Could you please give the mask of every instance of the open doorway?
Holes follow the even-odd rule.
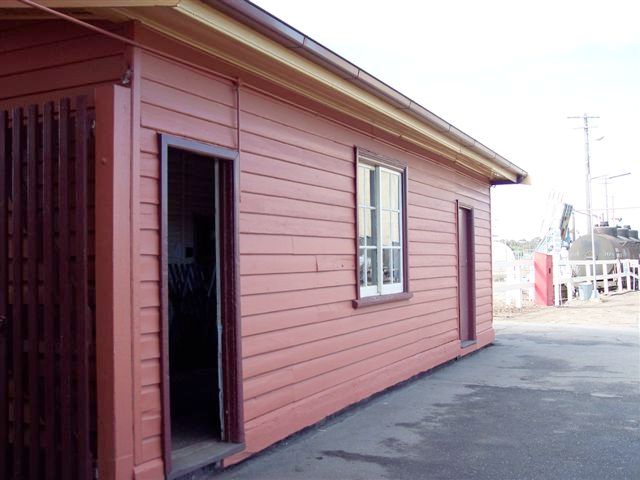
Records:
[[[217,160],[185,151],[170,149],[168,167],[168,263],[169,321],[169,356],[172,450],[176,452],[207,440],[222,441],[223,427],[221,411],[223,396],[221,385],[221,340],[222,328],[220,316],[218,225],[216,194],[218,189]]]
[[[162,163],[163,299],[164,432],[165,457],[168,478],[176,478],[205,466],[213,464],[242,449],[242,412],[237,406],[242,401],[238,384],[241,377],[239,366],[236,287],[237,225],[235,165],[236,152],[169,136],[161,136]]]

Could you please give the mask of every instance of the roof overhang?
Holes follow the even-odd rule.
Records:
[[[527,172],[418,104],[328,49],[246,0],[136,0],[98,0],[90,3],[77,0],[39,0],[39,4],[51,7],[70,8],[89,8],[90,13],[98,17],[103,9],[106,18],[126,18],[135,20],[165,35],[222,59],[240,69],[325,105],[341,113],[430,151],[488,178],[494,184],[526,182]],[[18,0],[10,0],[6,6],[25,5]]]

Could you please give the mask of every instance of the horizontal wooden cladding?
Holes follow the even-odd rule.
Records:
[[[118,55],[122,54],[124,48],[122,43],[103,35],[87,33],[86,29],[81,40],[74,38],[60,41],[2,53],[2,63],[0,63],[0,77],[64,65],[82,62],[93,59]]]
[[[241,176],[241,188],[242,192],[249,192],[259,194],[302,200],[306,200],[317,203],[354,208],[354,196],[353,192],[349,192],[336,190],[322,186],[303,184],[293,181],[253,174],[245,171]]]
[[[14,27],[3,31],[0,46],[0,53],[5,53],[20,50],[32,49],[36,47],[48,45],[66,41],[75,38],[80,38],[90,36],[95,34],[80,26],[74,25],[65,20],[52,20],[33,22],[22,22]],[[94,25],[110,30],[118,27],[108,22],[93,22]],[[34,35],[34,31],[37,31],[37,35]],[[5,25],[6,21],[1,22]]]
[[[245,90],[244,100],[241,107],[243,112],[241,119],[242,128],[254,134],[273,139],[289,145],[299,146],[311,151],[320,152],[325,155],[347,161],[353,161],[353,145],[339,143],[331,138],[324,137],[313,133],[313,129],[308,127],[310,123],[292,124],[290,116],[278,118],[272,114],[266,117],[254,115],[246,111],[253,107],[255,99],[260,95]]]
[[[244,365],[244,373],[247,378],[272,370],[286,366],[286,363],[279,364],[269,363],[268,356],[277,351],[281,352],[271,357],[285,363],[290,349],[306,344],[311,348],[308,359],[340,350],[339,345],[356,345],[368,338],[365,332],[371,330],[372,337],[378,332],[381,338],[398,328],[404,322],[417,319],[424,325],[435,323],[455,317],[455,312],[451,318],[451,310],[455,310],[457,304],[455,288],[441,294],[441,298],[426,303],[408,304],[382,311],[371,312],[288,328],[245,337],[243,341]],[[310,343],[332,339],[337,342],[336,347],[329,344],[310,345]],[[264,365],[260,359],[267,360]]]
[[[107,57],[94,59],[81,62],[40,69],[36,75],[33,71],[0,77],[0,86],[1,98],[17,97],[39,93],[49,92],[108,81],[116,81],[124,74],[125,66],[122,54]],[[43,82],[44,77],[47,81]]]
[[[457,266],[454,264],[446,266],[434,266],[416,267],[410,268],[410,280],[427,279],[442,279],[450,277],[453,278],[457,278]]]
[[[288,349],[269,353],[245,360],[243,365],[250,371],[245,373],[245,395],[248,400],[291,384],[312,378],[341,368],[387,351],[392,348],[405,346],[419,339],[433,337],[457,329],[455,308],[431,315],[428,324],[423,316],[414,317],[402,321],[358,331],[349,335],[337,336],[304,345],[298,344]]]
[[[301,200],[248,193],[242,195],[241,213],[253,213],[274,215],[278,216],[324,220],[353,224],[354,220],[354,207],[345,207],[312,202]]]
[[[353,272],[348,270],[341,270],[335,271],[300,273],[268,274],[263,275],[241,276],[241,291],[243,295],[250,295],[285,292],[297,290],[306,290],[327,287],[350,285],[354,285],[355,279]]]
[[[312,419],[318,420],[359,398],[458,355],[457,296],[456,199],[476,208],[476,257],[479,262],[490,263],[489,185],[470,177],[331,122],[311,113],[242,87],[240,94],[240,166],[240,206],[241,298],[247,433],[251,450],[290,433]],[[140,159],[140,246],[141,364],[144,458],[156,453],[160,399],[158,389],[159,275],[158,194],[159,173],[157,131],[165,132],[232,148],[237,146],[235,85],[202,72],[142,52]],[[407,162],[409,174],[408,215],[409,269],[413,299],[354,310],[356,257],[355,238],[354,144]],[[477,269],[479,333],[485,338],[491,330],[488,268]],[[295,411],[301,405],[310,405],[310,416]],[[284,427],[266,424],[284,417]],[[321,405],[308,404],[314,398],[327,400]],[[349,392],[334,399],[336,392]]]
[[[455,213],[454,208],[447,212],[433,209],[426,207],[414,205],[409,205],[407,211],[409,219],[409,226],[411,226],[412,219],[415,218],[434,221],[451,223],[455,225]]]
[[[355,268],[355,255],[250,255],[246,255],[242,257],[241,268],[241,275],[247,275],[264,274],[317,272],[335,270],[348,270],[353,271]]]
[[[450,244],[456,242],[456,235],[453,233],[428,230],[423,230],[409,229],[408,234],[409,240],[410,242],[435,243],[445,243]]]
[[[436,347],[390,362],[371,372],[290,404],[284,407],[265,414],[247,422],[247,448],[243,456],[248,456],[289,435],[291,431],[296,431],[321,420],[332,412],[363,399],[392,385],[412,377],[417,373],[428,370],[456,356],[460,350],[459,340],[456,339]],[[478,338],[478,349],[493,340],[492,332],[485,332]]]
[[[141,78],[150,80],[215,102],[232,107],[236,104],[232,89],[232,83],[214,75],[209,74],[202,70],[197,70],[161,57],[149,52],[140,52]]]
[[[141,309],[140,314],[140,330],[141,334],[155,333],[160,332],[160,311],[159,307],[147,307]]]
[[[310,237],[299,237],[284,235],[240,234],[240,253],[244,255],[256,254],[267,255],[296,255],[305,254],[314,255],[318,254],[329,255],[354,255],[354,239]],[[248,262],[252,257],[248,257]]]
[[[292,181],[303,184],[319,186],[345,192],[354,193],[354,182],[353,177],[337,174],[320,169],[313,168],[305,165],[300,165],[254,154],[243,151],[242,158],[242,171],[244,171],[268,177],[278,178]]]
[[[310,167],[317,170],[323,170],[350,177],[354,176],[353,158],[346,159],[342,158],[336,158],[324,152],[318,152],[302,146],[285,143],[266,137],[246,131],[244,123],[242,126],[243,130],[242,147],[243,151],[265,157],[282,160],[282,161]]]
[[[187,113],[192,117],[218,124],[228,126],[235,125],[236,111],[235,107],[192,94],[192,93],[149,80],[143,78],[141,88],[141,99],[144,103],[179,113]],[[226,85],[227,95],[229,99],[233,98],[231,88]],[[189,84],[185,83],[182,88]]]
[[[236,136],[235,129],[231,127],[215,123],[182,113],[173,111],[165,108],[143,103],[141,110],[141,125],[145,128],[155,132],[159,131],[197,140],[204,142],[210,142],[215,139],[215,144],[230,148],[234,148]]]
[[[348,238],[353,239],[355,236],[355,228],[353,223],[338,222],[334,221],[291,217],[285,217],[269,215],[242,213],[240,215],[240,233],[247,233],[272,234],[281,235],[310,236],[327,238]]]
[[[286,406],[292,403],[367,374],[389,364],[441,345],[457,338],[457,331],[451,330],[432,337],[428,336],[425,328],[425,333],[412,332],[406,335],[407,338],[396,338],[386,339],[384,343],[378,346],[380,350],[370,346],[370,352],[362,352],[365,358],[359,361],[342,366],[332,371],[309,378],[300,378],[300,381],[288,385],[263,395],[245,401],[245,418],[249,421],[259,416]],[[293,378],[297,378],[294,373]]]
[[[242,311],[244,316],[252,315],[270,312],[283,311],[315,305],[346,301],[353,299],[355,295],[355,285],[351,285],[335,286],[333,285],[328,287],[316,288],[305,290],[288,291],[264,294],[250,295],[251,296],[243,295],[241,302]]]
[[[409,268],[416,267],[441,266],[456,266],[457,264],[456,256],[452,254],[453,255],[431,254],[413,254],[409,256]]]
[[[410,302],[406,301],[395,304],[388,304],[368,307],[362,310],[354,311],[351,300],[311,306],[283,311],[248,316],[243,318],[243,335],[247,338],[253,335],[257,337],[251,341],[260,343],[262,334],[313,324],[318,324],[333,321],[346,322],[351,325],[359,325],[360,320],[370,325],[378,319],[383,322],[388,318],[393,319],[393,312],[409,306],[420,309],[424,312],[428,312],[430,308],[436,308],[428,304],[449,298],[455,295],[456,284],[455,280],[446,283],[438,281],[423,280],[420,282],[430,282],[429,288],[422,291],[416,291]],[[271,337],[263,337],[266,349],[273,348],[273,344],[267,340]],[[324,327],[329,328],[334,324],[326,323]],[[331,331],[327,331],[327,335],[331,335]]]

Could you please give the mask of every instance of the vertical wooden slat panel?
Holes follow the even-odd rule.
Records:
[[[28,388],[29,422],[29,478],[39,479],[39,422],[40,418],[39,405],[39,380],[38,357],[39,353],[38,316],[38,257],[37,253],[38,237],[38,216],[37,193],[38,186],[37,171],[37,108],[34,104],[27,109],[27,147],[26,151],[27,169],[27,206],[26,210],[27,226],[27,260],[26,264],[27,286],[28,348]]]
[[[21,157],[22,145],[22,109],[16,107],[12,113],[12,164],[13,169],[12,182],[12,217],[13,269],[12,327],[13,359],[13,417],[14,421],[13,464],[13,473],[15,478],[20,478],[22,470],[23,442],[23,380],[22,365],[23,361],[22,314],[22,188],[22,161]]]
[[[90,437],[89,410],[90,406],[89,391],[89,324],[87,250],[88,221],[87,216],[87,158],[88,138],[86,97],[78,97],[76,106],[75,151],[75,236],[74,252],[76,259],[74,276],[76,280],[75,294],[76,304],[76,326],[77,390],[77,400],[78,462],[78,479],[83,480],[89,480],[91,473],[90,451],[89,447]]]
[[[12,319],[13,367],[12,371],[13,383],[13,459],[13,472],[14,478],[20,478],[22,474],[23,436],[23,377],[22,368],[23,358],[22,317],[22,191],[22,161],[21,157],[22,145],[22,108],[15,108],[12,113],[12,164],[13,169],[12,180],[12,210],[13,278]]]
[[[61,450],[65,456],[62,462],[62,479],[72,479],[71,471],[75,459],[73,455],[71,415],[72,413],[71,394],[71,298],[69,262],[69,191],[69,154],[69,99],[61,99],[60,104],[58,138],[59,136],[58,155],[58,241],[59,245],[58,266],[60,294],[59,299],[60,304],[59,331],[60,357],[60,440]]]
[[[7,115],[5,111],[0,111],[0,478],[8,478],[7,464],[8,436],[8,405],[7,370],[9,360],[7,356],[7,340],[6,340],[8,316],[8,265],[9,261],[8,252],[8,193],[7,184],[9,159],[8,158],[8,141],[7,137],[8,125]]]
[[[43,167],[42,169],[43,247],[43,310],[44,376],[44,398],[45,404],[43,410],[45,421],[45,466],[44,470],[47,480],[56,478],[56,442],[55,430],[56,426],[55,389],[55,302],[54,247],[54,195],[53,142],[53,103],[44,104],[43,114],[42,141]]]
[[[86,98],[78,98],[74,117],[69,99],[60,102],[57,126],[55,107],[52,102],[45,104],[42,113],[35,104],[28,107],[25,120],[22,108],[13,109],[10,121],[6,112],[0,110],[0,479],[39,479],[90,480],[93,476],[93,449],[95,445],[92,403],[93,371],[91,365],[93,338],[93,303],[89,297],[92,271],[90,263],[89,234],[92,210],[89,199],[92,154],[89,133],[89,114]]]

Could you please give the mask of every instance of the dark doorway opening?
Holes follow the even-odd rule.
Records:
[[[223,395],[221,384],[221,343],[222,327],[220,319],[218,270],[219,262],[218,219],[216,210],[217,174],[217,160],[180,150],[170,149],[168,167],[168,254],[169,344],[172,450],[174,454],[206,441],[220,441],[224,438],[221,410]]]
[[[242,383],[239,320],[239,292],[238,209],[239,175],[236,151],[175,136],[162,134],[159,138],[161,157],[162,304],[163,376],[163,448],[166,474],[169,479],[178,478],[212,464],[244,449],[244,425],[242,403]]]
[[[475,289],[474,246],[473,209],[459,205],[458,210],[458,265],[459,299],[460,339],[463,347],[475,343],[476,332],[475,331]]]

